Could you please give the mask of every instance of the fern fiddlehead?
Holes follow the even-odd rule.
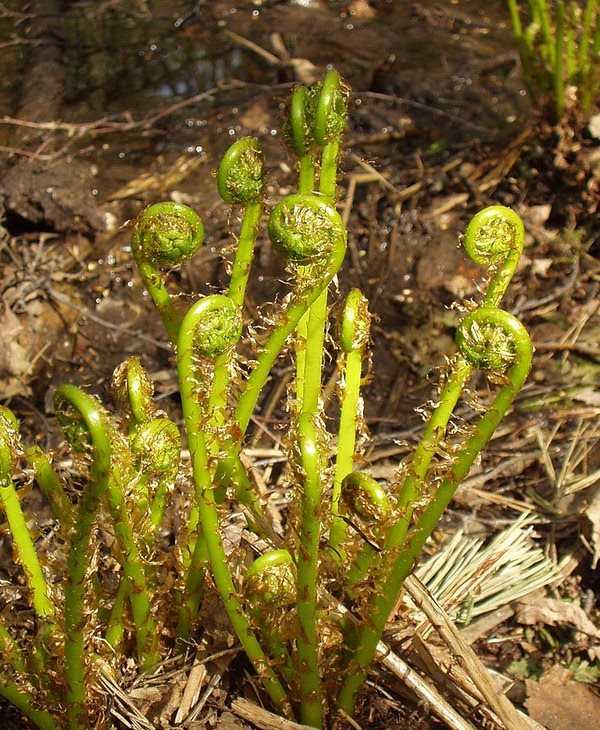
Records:
[[[329,70],[323,81],[306,89],[301,87],[294,92],[290,109],[289,136],[292,148],[299,157],[299,194],[311,193],[315,185],[315,162],[317,154],[321,151],[318,192],[327,202],[334,205],[336,196],[337,166],[341,138],[347,122],[347,96],[337,71]],[[306,374],[314,380],[314,374],[322,371],[323,346],[327,314],[327,287],[298,322],[296,337],[296,390],[302,413],[315,413],[318,406],[318,395],[313,387],[305,396],[304,385]]]
[[[235,421],[236,441],[226,445],[227,457],[219,464],[218,477],[224,484],[228,483],[236,472],[244,471],[239,461],[239,451],[253,412],[272,368],[288,339],[295,331],[301,318],[332,280],[341,266],[346,253],[346,231],[340,216],[335,209],[318,196],[294,194],[286,197],[275,206],[269,220],[268,230],[273,245],[288,261],[291,267],[303,267],[306,275],[296,281],[296,287],[289,302],[278,315],[275,325],[258,355],[256,363],[244,384],[235,411]],[[320,380],[320,373],[313,373],[310,382],[313,402],[317,403]]]
[[[260,556],[250,565],[245,574],[243,587],[249,614],[259,629],[274,668],[282,675],[288,686],[294,686],[296,676],[287,644],[287,639],[295,634],[297,617],[293,609],[296,597],[296,580],[295,567],[289,551],[285,549],[272,549]]]
[[[204,237],[204,226],[199,216],[190,207],[174,202],[162,202],[146,207],[134,222],[132,238],[132,252],[146,288],[152,299],[161,317],[171,342],[176,342],[178,329],[181,317],[169,293],[162,270],[176,267],[192,256],[202,244]]]
[[[503,206],[490,206],[477,213],[468,224],[464,239],[465,251],[475,263],[487,266],[491,273],[481,304],[487,307],[498,307],[514,274],[523,250],[524,238],[523,222],[515,212]],[[438,400],[439,404],[432,413],[426,425],[422,436],[411,458],[406,476],[399,491],[398,508],[402,516],[388,536],[387,545],[391,548],[400,544],[405,537],[412,515],[412,506],[418,499],[423,482],[432,460],[445,436],[449,421],[467,381],[472,373],[472,364],[460,353],[454,361]]]
[[[466,441],[459,449],[446,475],[416,522],[402,550],[392,550],[388,553],[392,558],[391,570],[384,570],[379,578],[368,609],[368,619],[363,622],[359,635],[356,651],[351,658],[349,672],[338,697],[338,707],[349,713],[353,711],[357,691],[364,680],[389,615],[392,610],[404,581],[412,569],[417,558],[459,485],[468,473],[476,457],[487,444],[527,378],[531,365],[533,350],[527,330],[514,316],[502,310],[486,306],[474,311],[465,317],[457,331],[457,343],[464,357],[475,367],[485,369],[493,368],[495,374],[505,374],[505,383]]]
[[[67,718],[70,730],[85,730],[88,726],[86,703],[86,669],[84,639],[84,631],[86,623],[85,608],[86,587],[85,580],[88,570],[91,535],[100,500],[107,490],[111,466],[111,444],[107,426],[107,415],[96,400],[75,386],[63,385],[55,393],[55,407],[66,437],[74,449],[81,452],[91,448],[92,454],[91,474],[79,503],[67,561],[67,583],[65,589],[64,620],[65,630],[65,667],[67,711]]]
[[[242,435],[246,431],[253,411],[272,367],[288,338],[294,331],[301,317],[332,280],[342,264],[346,249],[346,231],[340,216],[335,209],[320,198],[313,195],[290,195],[276,205],[271,214],[268,229],[273,245],[285,255],[292,264],[310,265],[310,275],[300,282],[291,300],[281,313],[275,326],[258,356],[257,362],[243,388],[236,410],[236,420]]]
[[[360,546],[346,571],[343,582],[344,591],[349,597],[354,597],[355,588],[364,578],[383,549],[386,534],[394,515],[392,502],[386,490],[368,474],[361,472],[352,472],[345,476],[341,485],[340,513],[345,516],[355,530],[360,529]],[[359,520],[360,528],[355,524],[354,520]]]
[[[130,453],[122,437],[111,422],[109,416],[96,399],[74,386],[64,385],[57,390],[55,398],[56,411],[65,436],[73,451],[81,453],[92,451],[92,469],[88,487],[81,500],[70,550],[68,570],[70,578],[72,600],[68,612],[65,604],[65,617],[73,615],[78,619],[80,609],[76,604],[82,600],[88,549],[99,498],[106,499],[113,522],[119,550],[117,556],[121,563],[132,612],[138,656],[143,667],[147,669],[156,663],[158,656],[158,638],[152,613],[147,580],[130,518],[124,490],[131,478]],[[80,667],[76,664],[84,659],[80,654],[72,672],[73,681],[77,686]],[[82,638],[76,637],[72,656],[77,657],[75,648],[79,651]]]
[[[227,295],[242,311],[244,304],[245,293],[254,253],[254,248],[263,208],[262,199],[264,183],[264,169],[262,152],[256,139],[251,137],[238,140],[227,150],[220,164],[217,176],[217,184],[220,196],[228,204],[242,206],[244,211]],[[227,352],[216,358],[211,393],[211,407],[217,424],[222,424],[225,419],[223,411],[227,401],[227,392],[230,376],[230,358]]]
[[[356,441],[357,420],[359,413],[359,401],[364,350],[369,338],[370,320],[367,301],[359,289],[353,289],[347,296],[342,316],[341,334],[340,341],[342,352],[342,359],[340,364],[342,388],[342,398],[331,506],[332,514],[332,524],[330,530],[329,543],[334,553],[341,557],[340,547],[346,533],[346,523],[337,517],[344,478],[352,472]]]
[[[5,407],[0,407],[0,501],[7,519],[17,559],[23,569],[35,612],[38,618],[47,621],[52,620],[55,610],[44,574],[37,555],[32,537],[26,522],[12,477],[20,449],[18,430],[18,422],[12,411]]]
[[[214,413],[216,406],[210,402],[207,369],[221,356],[229,356],[241,335],[242,323],[240,310],[230,298],[223,295],[212,295],[200,299],[189,309],[182,323],[177,350],[177,359],[181,395],[188,443],[192,457],[193,474],[196,487],[194,503],[189,520],[190,550],[183,601],[178,623],[178,635],[184,637],[189,633],[198,610],[201,598],[206,564],[211,561],[208,544],[215,536],[207,535],[207,525],[212,517],[215,521],[212,525],[219,525],[212,483],[212,470],[209,464],[209,456],[216,451],[218,437],[214,428]],[[197,451],[200,464],[196,469],[193,455]]]
[[[137,357],[130,356],[116,368],[113,374],[112,383],[112,396],[119,410],[124,415],[131,431],[135,426],[145,423],[151,419],[156,409],[152,399],[154,392],[153,383]]]
[[[273,702],[282,710],[287,710],[287,699],[285,691],[271,668],[243,610],[230,572],[219,532],[219,520],[214,496],[212,475],[209,465],[209,451],[202,421],[211,415],[203,412],[197,396],[195,361],[198,353],[204,357],[215,357],[235,345],[241,335],[241,320],[238,307],[227,296],[213,295],[201,299],[189,308],[179,331],[177,365],[185,425],[192,463],[199,519],[215,584],[231,623],[246,653],[254,666]]]

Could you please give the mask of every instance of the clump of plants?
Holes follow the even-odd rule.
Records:
[[[249,325],[243,303],[263,214],[264,169],[258,140],[241,138],[228,149],[218,169],[217,186],[223,201],[241,210],[241,225],[226,292],[197,296],[190,307],[174,292],[167,273],[190,258],[203,243],[204,228],[199,215],[184,205],[168,201],[147,207],[132,224],[132,250],[140,275],[162,319],[173,348],[190,463],[181,461],[182,434],[153,400],[152,383],[137,358],[128,358],[114,373],[112,411],[92,395],[73,385],[59,386],[54,397],[55,411],[74,458],[68,484],[62,481],[49,454],[21,443],[17,419],[6,407],[0,411],[0,493],[24,587],[4,609],[0,633],[3,666],[0,693],[41,728],[87,729],[105,713],[94,685],[107,666],[117,672],[126,657],[145,673],[203,629],[202,600],[208,590],[217,592],[233,629],[275,710],[315,728],[326,726],[341,710],[351,716],[387,620],[417,559],[457,488],[511,406],[531,367],[532,345],[523,324],[499,307],[521,256],[524,238],[523,223],[512,210],[497,205],[482,210],[470,221],[463,240],[467,254],[489,274],[480,303],[468,302],[456,335],[458,352],[449,364],[419,444],[391,483],[381,484],[359,468],[368,439],[362,417],[361,387],[367,379],[370,317],[367,299],[355,288],[345,295],[337,323],[330,322],[331,304],[346,251],[347,231],[336,209],[337,167],[347,115],[348,88],[333,69],[316,85],[293,90],[285,133],[298,163],[298,191],[269,208],[267,231],[285,266],[291,289],[259,327]],[[265,503],[241,457],[248,429],[275,364],[290,351],[296,368],[288,399],[289,425],[284,438],[290,501],[283,533],[273,527]],[[57,527],[52,566],[41,565],[39,526],[24,517],[16,482],[25,461],[52,510]],[[498,391],[473,426],[455,433],[450,421],[462,393],[476,370],[486,372]],[[247,514],[247,527],[266,548],[262,554],[226,554],[221,531],[233,508]],[[324,417],[323,386],[326,340],[336,343],[339,377],[337,429]],[[33,610],[24,616],[25,599]]]
[[[582,111],[584,115],[588,116],[600,90],[600,25],[597,0],[558,0],[554,3],[550,0],[528,0],[526,4],[515,0],[508,0],[508,4],[514,37],[518,47],[526,85],[535,100],[552,100],[556,117],[560,119],[569,107]],[[569,98],[571,90],[575,94]]]

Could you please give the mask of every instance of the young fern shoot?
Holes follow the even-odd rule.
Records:
[[[204,237],[204,227],[201,219],[192,209],[187,206],[173,202],[165,202],[152,205],[143,210],[133,224],[132,251],[138,269],[146,287],[162,319],[166,331],[172,343],[176,343],[181,314],[168,290],[162,270],[174,268],[193,256],[203,243]]]
[[[215,500],[209,460],[209,452],[203,427],[205,420],[210,420],[210,414],[203,413],[196,390],[196,359],[198,355],[207,358],[213,358],[227,351],[237,343],[241,334],[241,319],[239,309],[230,298],[220,295],[213,295],[202,298],[189,309],[181,325],[178,341],[178,372],[183,411],[195,485],[198,513],[215,584],[231,623],[246,653],[253,664],[273,702],[283,711],[287,710],[288,702],[285,690],[271,668],[264,653],[253,632],[237,595],[219,532],[219,519]]]
[[[55,393],[55,414],[75,458],[75,482],[64,487],[48,456],[35,446],[24,451],[67,545],[63,595],[50,587],[13,482],[22,454],[14,414],[0,407],[0,501],[8,520],[16,559],[22,567],[35,615],[34,651],[23,651],[25,632],[0,623],[0,650],[5,660],[0,692],[42,730],[84,730],[104,720],[93,685],[100,667],[132,669],[130,647],[140,671],[150,670],[194,637],[209,590],[215,589],[239,642],[276,710],[313,728],[329,727],[340,710],[351,716],[386,623],[406,580],[454,493],[521,390],[531,366],[532,346],[524,326],[512,315],[499,308],[524,248],[524,225],[512,210],[495,204],[476,214],[468,225],[463,242],[468,255],[490,273],[479,308],[470,302],[456,333],[457,351],[420,440],[393,484],[380,483],[360,469],[357,440],[371,320],[366,299],[357,288],[346,295],[337,350],[340,397],[337,442],[326,431],[332,412],[323,413],[324,342],[328,315],[328,290],[344,261],[348,234],[336,207],[337,164],[347,119],[348,90],[336,71],[329,70],[322,83],[293,90],[286,133],[298,161],[298,192],[286,196],[270,208],[267,230],[274,249],[281,254],[294,281],[246,372],[232,385],[244,315],[244,303],[263,211],[264,163],[258,139],[238,139],[226,152],[217,172],[217,188],[224,203],[238,207],[242,220],[229,282],[222,294],[196,295],[187,310],[167,287],[167,271],[189,259],[203,242],[204,228],[198,213],[176,202],[156,203],[143,210],[133,224],[132,251],[142,279],[162,319],[173,349],[190,464],[182,464],[181,431],[153,399],[153,383],[137,357],[130,357],[114,372],[113,396],[118,412],[112,415],[95,398],[74,385],[62,385]],[[291,507],[270,524],[270,482],[259,492],[242,462],[244,441],[264,389],[282,353],[291,343],[295,360],[288,432],[282,438],[289,462],[278,475],[277,494],[284,483]],[[498,392],[461,444],[445,446],[450,421],[470,375],[479,370],[488,373]],[[229,503],[243,505],[248,531],[242,534],[258,556],[239,558],[244,544],[229,554],[222,534]],[[553,37],[545,3],[531,3],[540,32]],[[162,581],[177,585],[170,610],[161,611]],[[547,43],[545,62],[552,62],[566,50]],[[510,3],[514,23],[527,44],[516,3]],[[591,40],[593,16],[586,5],[586,37]],[[439,456],[448,449],[452,458],[441,468]],[[117,577],[101,575],[107,564]]]
[[[330,530],[329,543],[338,559],[342,558],[341,548],[346,532],[346,523],[338,515],[343,480],[352,472],[356,445],[357,420],[360,414],[360,392],[364,351],[369,339],[370,319],[367,300],[358,289],[353,289],[347,296],[342,316],[341,335],[340,342],[342,351],[341,364],[341,379],[342,397],[338,436],[331,508],[332,514],[332,522]]]
[[[513,315],[494,307],[484,306],[466,316],[457,331],[457,343],[462,355],[475,367],[496,375],[505,375],[506,381],[472,433],[458,450],[446,475],[417,519],[405,543],[386,550],[387,558],[392,561],[390,569],[385,569],[378,575],[370,602],[365,611],[365,619],[358,634],[357,647],[350,660],[348,674],[338,696],[338,707],[348,713],[353,712],[358,689],[363,682],[388,618],[397,600],[404,581],[411,571],[417,558],[461,482],[467,475],[477,456],[487,444],[525,382],[531,367],[533,349],[527,330]]]

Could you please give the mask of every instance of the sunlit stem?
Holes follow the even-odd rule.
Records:
[[[327,262],[323,270],[319,273],[317,282],[303,290],[281,314],[278,323],[272,332],[259,355],[258,360],[247,381],[240,396],[236,410],[236,418],[241,434],[245,434],[264,385],[275,362],[289,336],[293,333],[300,319],[310,306],[319,296],[338,270],[345,256],[345,243],[336,247]]]
[[[543,51],[547,61],[553,67],[555,63],[555,45],[553,37],[547,0],[530,0],[533,7],[533,12],[540,24],[544,41]]]
[[[337,443],[331,507],[333,516],[329,540],[333,555],[342,560],[341,546],[347,532],[346,523],[338,517],[343,479],[353,471],[353,466],[356,443],[357,420],[358,416],[364,347],[368,338],[369,326],[367,303],[359,290],[353,289],[347,297],[343,315],[341,345],[343,352],[343,363],[340,369],[342,374],[342,398]]]
[[[184,589],[184,599],[179,612],[177,630],[177,637],[185,639],[191,634],[205,591],[205,575],[209,565],[207,547],[201,531],[196,531],[197,536],[186,576],[186,581]]]
[[[448,424],[459,398],[472,371],[472,366],[459,354],[454,364],[450,375],[440,395],[439,405],[433,412],[424,430],[422,437],[414,451],[408,469],[408,473],[402,485],[398,498],[397,508],[401,516],[389,532],[385,545],[387,549],[391,549],[401,544],[411,523],[414,506],[420,495],[425,477],[432,461],[446,432]]]
[[[155,622],[152,615],[150,595],[144,568],[139,553],[121,483],[112,473],[107,485],[107,496],[116,536],[121,548],[123,574],[124,578],[129,584],[129,595],[135,632],[137,653],[143,668],[148,669],[155,665],[159,659],[158,638]]]
[[[281,674],[289,686],[294,686],[297,677],[284,633],[284,626],[290,622],[288,616],[295,597],[296,581],[293,563],[290,553],[285,549],[273,549],[263,554],[250,565],[244,579],[244,592],[247,600],[249,613],[258,626],[269,655],[273,661],[273,665]]]
[[[57,390],[57,399],[68,402],[81,416],[85,423],[91,439],[93,454],[90,478],[81,497],[67,561],[67,583],[65,589],[64,617],[65,623],[65,671],[68,726],[70,730],[85,730],[89,727],[86,706],[86,663],[84,657],[84,631],[86,623],[85,601],[86,591],[86,580],[89,564],[89,548],[91,536],[100,500],[107,488],[110,476],[111,458],[111,447],[103,412],[95,400],[75,386],[63,385]]]
[[[175,305],[167,288],[166,283],[160,270],[153,264],[149,261],[141,258],[136,258],[137,267],[146,289],[150,295],[163,323],[164,327],[169,339],[172,343],[176,341],[181,316]],[[137,251],[134,243],[132,246],[135,256]]]
[[[189,309],[181,325],[178,342],[178,374],[183,411],[192,464],[198,513],[206,545],[208,557],[216,587],[233,628],[245,651],[256,670],[273,702],[284,712],[289,712],[286,693],[270,666],[264,653],[251,629],[250,624],[242,609],[228,565],[220,534],[219,520],[214,495],[212,477],[208,462],[208,453],[203,424],[206,417],[198,401],[195,383],[196,379],[194,363],[195,357],[195,339],[197,324],[212,310],[225,305],[225,299],[230,305],[230,300],[222,296],[214,295],[200,300]]]
[[[0,695],[14,706],[38,728],[41,730],[59,730],[60,726],[48,712],[35,708],[31,698],[15,683],[0,680]]]
[[[344,479],[342,485],[342,498],[345,508],[352,518],[358,519],[371,525],[374,533],[376,544],[365,541],[346,570],[343,581],[345,593],[350,597],[354,597],[355,588],[367,572],[369,568],[381,552],[377,546],[382,544],[385,533],[385,526],[389,519],[391,511],[391,505],[388,495],[378,482],[367,474],[360,472],[351,472]]]
[[[297,328],[295,353],[296,363],[296,374],[295,385],[298,402],[302,401],[304,384],[305,362],[305,350],[307,337],[309,316],[307,312],[300,320]],[[302,143],[302,152],[299,157],[298,193],[303,194],[310,194],[314,192],[315,186],[315,164],[313,155],[305,150],[304,143]],[[301,116],[300,127],[300,135],[304,138],[304,107],[298,112]],[[302,101],[297,103],[304,105],[305,88],[295,90],[294,95],[300,94]],[[292,105],[291,117],[292,126],[294,123],[293,115],[294,110]]]
[[[48,586],[37,555],[31,534],[27,525],[13,481],[9,476],[1,479],[0,488],[0,501],[6,516],[17,558],[23,569],[28,586],[31,593],[33,607],[39,619],[51,620],[55,613],[55,607],[49,594]]]
[[[517,41],[518,42],[522,41],[523,35],[522,25],[520,17],[520,13],[517,0],[508,0],[508,5],[513,31],[514,36]]]
[[[262,202],[254,202],[247,205],[244,211],[240,235],[234,261],[228,293],[229,298],[242,310],[244,305],[245,294],[254,254],[254,248],[263,207]],[[226,352],[216,358],[214,366],[214,377],[210,392],[209,406],[212,411],[215,425],[222,425],[225,421],[225,410],[227,403],[227,394],[230,378],[231,352]]]
[[[24,674],[26,670],[24,657],[18,645],[9,632],[4,623],[0,623],[0,655],[3,661],[10,665],[18,674]]]
[[[300,397],[301,407],[301,412],[307,414],[316,413],[318,409],[321,386],[321,378],[323,362],[323,349],[328,310],[328,285],[310,307],[308,314],[301,321],[298,335],[300,344],[298,350],[301,357],[295,368],[300,375],[300,384],[296,389]],[[321,163],[319,175],[319,193],[331,204],[335,204],[337,172],[337,161],[339,153],[339,141],[336,139],[325,144],[322,151]],[[336,73],[337,84],[339,84],[339,78]]]
[[[67,530],[72,526],[74,518],[74,509],[72,504],[65,492],[62,484],[48,456],[37,446],[30,446],[25,451],[25,456],[34,471],[34,476],[40,490],[49,503],[54,518]]]
[[[430,502],[418,518],[405,544],[396,549],[391,568],[379,576],[370,604],[365,608],[365,618],[359,632],[356,651],[350,661],[349,672],[338,697],[338,707],[349,714],[353,712],[358,690],[364,681],[389,616],[398,599],[404,581],[411,571],[417,558],[459,485],[466,476],[477,456],[487,444],[524,383],[531,367],[532,345],[526,330],[515,318],[500,310],[489,308],[481,308],[463,320],[500,327],[512,337],[514,349],[514,363],[507,375],[507,382],[500,390],[489,408],[479,421],[471,435],[457,453],[448,474],[437,489]]]
[[[297,573],[297,608],[300,630],[297,641],[298,678],[300,697],[300,716],[303,723],[319,729],[322,725],[322,715],[318,658],[317,629],[317,597],[320,526],[321,478],[320,473],[322,466],[316,430],[311,416],[300,415],[298,427],[298,435],[304,478],[298,553],[296,557]]]
[[[123,643],[125,632],[125,627],[124,618],[126,614],[129,600],[130,585],[129,581],[122,577],[119,584],[111,609],[107,627],[105,634],[105,639],[116,654],[121,648]]]
[[[583,25],[578,54],[578,70],[583,81],[588,71],[590,64],[591,38],[591,34],[596,12],[597,0],[587,0],[583,18]]]

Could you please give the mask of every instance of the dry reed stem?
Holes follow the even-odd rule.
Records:
[[[416,605],[423,611],[453,654],[457,657],[475,686],[503,724],[506,730],[529,730],[530,724],[518,712],[507,697],[498,693],[487,669],[481,662],[471,647],[461,636],[459,631],[439,604],[432,597],[420,581],[412,576],[406,580],[405,585],[406,590]]]

